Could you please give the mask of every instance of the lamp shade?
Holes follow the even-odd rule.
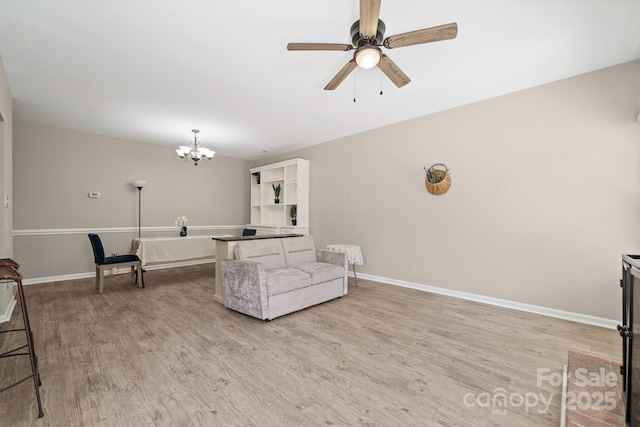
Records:
[[[143,180],[137,179],[132,181],[132,185],[138,188],[142,188],[146,183],[146,180]]]

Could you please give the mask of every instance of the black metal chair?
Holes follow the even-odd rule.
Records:
[[[90,233],[88,236],[91,242],[94,254],[94,258],[96,266],[96,282],[95,286],[99,294],[103,293],[104,274],[104,270],[109,269],[123,267],[130,267],[131,269],[133,283],[137,282],[139,288],[144,288],[144,283],[142,265],[141,261],[138,256],[131,254],[118,255],[109,257],[105,257],[104,249],[100,237],[96,234]]]
[[[245,228],[243,231],[242,237],[243,236],[255,236],[256,234],[256,229],[251,229]]]
[[[7,333],[24,331],[26,336],[27,343],[19,347],[0,353],[0,358],[23,356],[29,356],[31,364],[31,374],[13,383],[0,388],[0,393],[24,382],[33,377],[38,408],[38,418],[44,417],[40,395],[39,388],[41,384],[38,367],[37,357],[34,348],[34,342],[29,320],[22,282],[22,274],[18,271],[19,265],[10,258],[0,260],[0,281],[14,281],[17,285],[23,320],[23,328],[11,329],[0,331],[0,334]],[[26,348],[28,352],[17,352]]]

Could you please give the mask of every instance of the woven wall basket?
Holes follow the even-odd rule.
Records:
[[[441,195],[447,192],[451,185],[451,178],[449,173],[445,170],[435,170],[436,173],[441,176],[445,176],[443,180],[437,183],[433,183],[429,182],[427,178],[425,178],[425,185],[428,192],[435,195]]]

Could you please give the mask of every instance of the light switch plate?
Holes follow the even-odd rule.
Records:
[[[98,192],[89,192],[88,196],[90,197],[88,198],[100,198],[101,196],[102,195]]]

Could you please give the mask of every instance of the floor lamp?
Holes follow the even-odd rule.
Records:
[[[146,182],[145,180],[132,180],[132,185],[138,189],[139,195],[139,204],[138,208],[139,212],[138,225],[138,236],[140,239],[141,235],[141,191]]]

